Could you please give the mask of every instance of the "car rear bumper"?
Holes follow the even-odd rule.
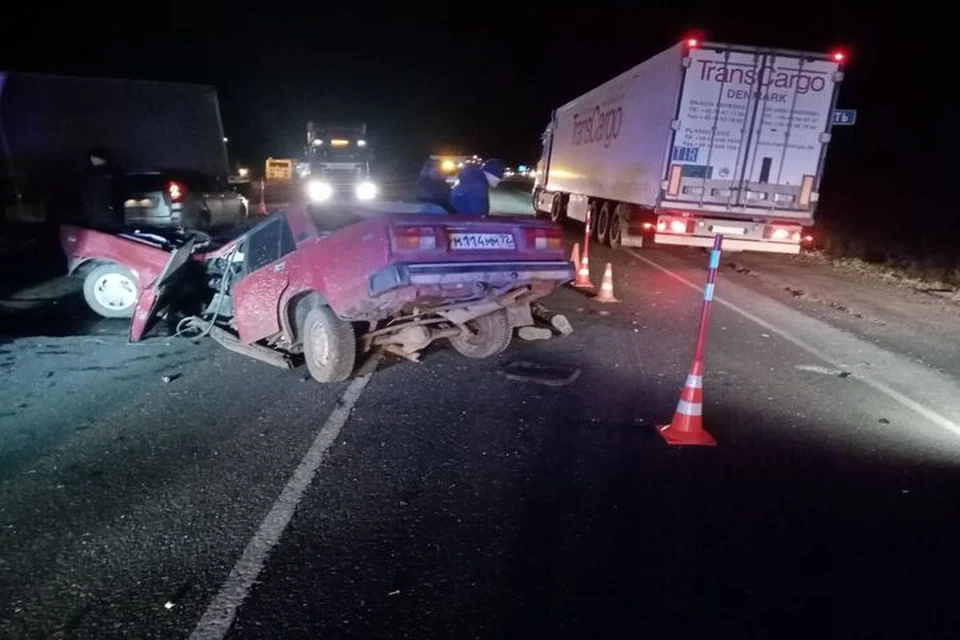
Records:
[[[534,262],[460,262],[438,263],[402,263],[390,265],[368,278],[368,293],[372,298],[405,286],[465,287],[486,284],[498,289],[514,283],[520,285],[535,282],[550,282],[559,285],[572,280],[575,275],[573,264],[566,261],[538,261]]]

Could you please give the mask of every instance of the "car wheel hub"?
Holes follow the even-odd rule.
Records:
[[[137,298],[137,288],[134,282],[127,276],[119,273],[109,273],[98,278],[93,289],[95,298],[100,305],[112,310],[122,310],[134,305]]]

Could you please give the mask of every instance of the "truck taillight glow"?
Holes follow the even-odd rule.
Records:
[[[686,44],[687,48],[691,49],[695,48],[699,46],[699,42],[698,39],[694,38],[689,38],[686,40]]]
[[[526,241],[527,247],[539,250],[561,250],[563,246],[562,232],[558,229],[554,228],[534,228],[526,230]]]
[[[670,231],[677,234],[686,233],[688,226],[686,221],[680,220],[672,220],[670,223]]]
[[[181,200],[184,193],[184,189],[178,182],[170,181],[167,187],[167,191],[171,200],[177,202]]]
[[[845,53],[842,51],[836,51],[831,54],[831,58],[837,63],[841,63],[845,61],[846,57]]]
[[[435,227],[421,227],[414,226],[410,227],[401,227],[396,229],[395,238],[396,250],[405,251],[428,250],[437,248],[436,231]]]

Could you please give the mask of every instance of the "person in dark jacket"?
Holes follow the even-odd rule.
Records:
[[[83,207],[84,221],[96,227],[115,228],[123,225],[123,207],[119,200],[119,177],[113,157],[108,151],[101,149],[92,149],[87,154],[85,175],[83,185]]]
[[[488,159],[480,165],[472,164],[466,165],[461,169],[456,182],[453,186],[450,193],[450,203],[454,211],[460,214],[484,216],[488,215],[490,211],[489,200],[489,189],[496,186],[503,178],[505,168],[503,162],[497,159]]]

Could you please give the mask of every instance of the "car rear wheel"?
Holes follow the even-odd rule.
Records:
[[[309,310],[303,320],[299,332],[302,339],[304,355],[307,367],[312,377],[320,383],[343,381],[348,378],[353,371],[356,359],[356,337],[351,325],[337,317],[329,306],[319,306]]]
[[[596,239],[601,244],[607,243],[609,236],[611,220],[611,206],[609,202],[605,202],[600,209],[596,224]]]
[[[131,318],[140,292],[135,276],[127,269],[116,263],[108,263],[96,267],[86,275],[83,286],[84,299],[89,307],[100,316],[107,318]]]
[[[512,333],[506,309],[502,309],[470,321],[465,324],[474,334],[451,337],[450,341],[455,350],[463,356],[474,359],[480,359],[489,357],[499,354],[509,346],[512,338]]]

